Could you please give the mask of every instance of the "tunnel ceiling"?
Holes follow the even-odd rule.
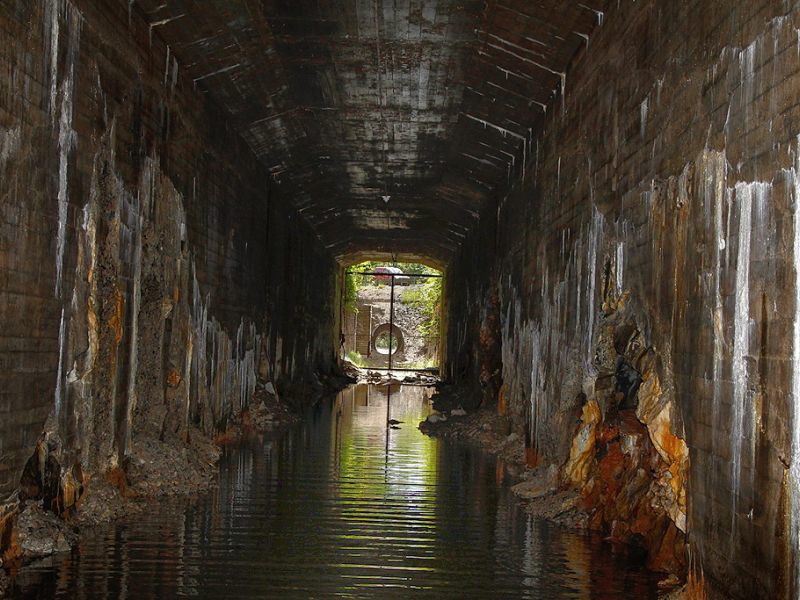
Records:
[[[231,120],[333,254],[340,258],[369,251],[422,255],[445,262],[475,222],[481,203],[491,194],[502,191],[530,151],[532,133],[562,88],[566,67],[601,21],[608,0],[507,0],[503,2],[459,0],[130,0],[150,23],[151,31],[162,38],[194,84],[230,113]]]

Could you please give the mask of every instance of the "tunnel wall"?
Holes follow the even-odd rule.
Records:
[[[182,72],[178,61],[128,1],[10,0],[0,8],[0,167],[0,497],[18,486],[22,467],[37,445],[60,462],[63,476],[76,465],[89,474],[121,466],[147,438],[184,437],[194,426],[210,434],[226,428],[229,418],[247,404],[258,379],[291,383],[314,371],[333,368],[333,305],[333,289],[334,265],[239,137]]]
[[[798,169],[800,122],[800,14],[789,2],[616,2],[567,75],[565,96],[556,99],[528,150],[531,161],[508,197],[467,243],[448,272],[460,275],[459,301],[450,301],[447,372],[454,381],[477,381],[480,376],[480,321],[492,284],[500,296],[503,378],[500,398],[538,462],[575,466],[581,435],[595,443],[589,405],[614,389],[619,361],[638,369],[643,378],[636,414],[662,458],[664,491],[654,481],[647,492],[688,535],[688,561],[696,584],[700,576],[730,595],[745,598],[793,598],[797,572],[798,484],[797,405],[800,374],[797,273],[800,257],[800,196]],[[496,252],[487,238],[496,226]],[[468,273],[490,274],[489,283]]]
[[[498,386],[501,367],[499,329],[500,313],[495,256],[497,251],[496,204],[484,207],[477,226],[471,233],[462,247],[458,259],[447,268],[443,293],[444,309],[442,318],[444,335],[440,371],[443,378],[448,381],[461,383],[470,394],[470,400],[473,406],[494,401],[499,390]]]

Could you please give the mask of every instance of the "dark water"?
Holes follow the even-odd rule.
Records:
[[[118,598],[145,599],[187,597],[210,598],[530,598],[552,600],[563,598],[655,598],[655,579],[593,537],[570,533],[525,515],[506,487],[496,485],[502,473],[494,460],[473,450],[438,442],[422,435],[415,426],[429,412],[425,388],[405,387],[392,395],[391,418],[406,422],[386,437],[386,388],[358,386],[317,407],[304,424],[276,439],[255,440],[228,449],[222,461],[219,490],[194,502],[172,500],[153,507],[153,511],[86,537],[72,552],[26,568],[16,577],[16,598]]]

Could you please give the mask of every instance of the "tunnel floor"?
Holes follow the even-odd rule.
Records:
[[[17,576],[11,598],[160,598],[183,597],[212,598],[533,598],[657,598],[657,578],[594,536],[565,531],[527,515],[505,485],[499,485],[497,460],[475,449],[427,438],[416,427],[429,413],[430,388],[403,386],[391,390],[390,418],[402,422],[397,429],[387,429],[386,388],[359,384],[342,391],[336,398],[318,404],[301,424],[280,435],[254,438],[227,448],[220,466],[220,487],[205,498],[162,502],[144,514],[114,524],[85,537],[72,551],[24,568]]]

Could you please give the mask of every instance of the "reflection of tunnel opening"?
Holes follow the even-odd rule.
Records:
[[[371,342],[372,349],[379,354],[384,355],[395,354],[402,351],[404,347],[404,343],[402,331],[396,326],[385,323],[375,328],[372,335]],[[389,349],[389,336],[391,327],[391,334],[392,350]]]

